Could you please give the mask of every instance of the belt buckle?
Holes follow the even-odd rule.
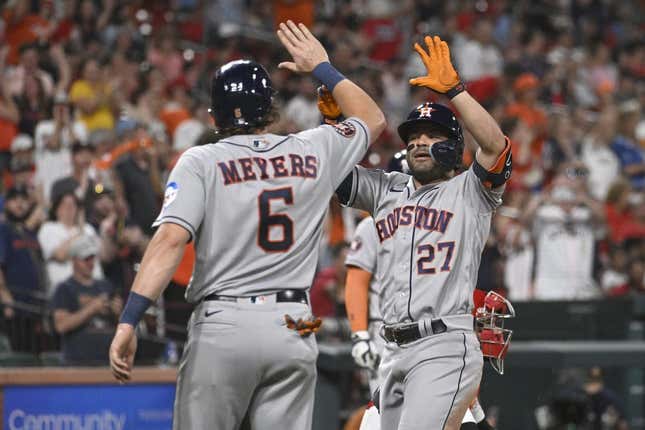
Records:
[[[399,346],[400,346],[406,343],[406,339],[404,338],[403,333],[405,327],[403,326],[396,326],[392,328],[392,336],[394,340],[395,343]]]

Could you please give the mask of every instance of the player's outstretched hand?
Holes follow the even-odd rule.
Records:
[[[305,25],[301,23],[297,25],[290,20],[285,23],[280,23],[277,33],[279,39],[293,58],[293,62],[283,62],[278,65],[279,68],[283,68],[300,73],[311,72],[318,64],[329,61],[326,50]]]
[[[352,351],[352,355],[355,362],[359,367],[368,369],[372,371],[376,371],[380,362],[380,356],[377,351],[376,347],[367,331],[358,331],[352,334],[351,339],[353,344]]]
[[[422,59],[427,71],[427,76],[414,78],[409,81],[410,85],[422,86],[443,94],[456,86],[460,83],[459,77],[451,62],[448,44],[437,36],[431,37],[426,35],[424,39],[427,48],[427,52],[416,42],[414,48]]]
[[[117,380],[123,383],[131,379],[131,373],[133,366],[134,359],[137,347],[137,340],[134,327],[129,324],[122,323],[117,326],[117,329],[109,350],[110,365],[112,373]]]

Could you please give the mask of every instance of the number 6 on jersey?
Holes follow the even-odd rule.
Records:
[[[267,252],[285,252],[289,250],[293,243],[293,221],[286,213],[271,213],[271,200],[283,200],[286,205],[293,205],[293,191],[291,187],[286,187],[269,190],[264,190],[258,197],[259,218],[258,241],[257,239],[258,246]],[[271,232],[274,227],[279,227],[282,231],[281,239],[276,240],[271,238]]]

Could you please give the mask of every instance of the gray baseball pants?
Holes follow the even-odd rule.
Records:
[[[483,359],[476,334],[471,330],[451,330],[448,322],[449,332],[428,336],[401,346],[391,342],[387,342],[380,370],[383,380],[380,396],[381,430],[458,430],[467,408],[476,397],[482,374]]]
[[[312,419],[318,350],[314,335],[304,339],[294,331],[286,328],[283,315],[288,314],[295,319],[307,317],[310,313],[309,306],[299,303],[265,303],[261,304],[215,301],[205,301],[196,307],[189,322],[188,338],[179,367],[173,422],[173,430],[238,430],[246,415],[252,430],[296,429],[310,430]]]

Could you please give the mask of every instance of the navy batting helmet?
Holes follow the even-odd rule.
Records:
[[[409,174],[410,172],[409,166],[406,157],[407,153],[407,149],[403,149],[393,155],[388,164],[387,171],[390,172],[395,172],[393,171]]]
[[[221,67],[215,74],[212,81],[211,98],[211,107],[209,111],[213,117],[218,128],[223,129],[234,127],[251,128],[267,125],[268,115],[271,110],[272,101],[274,92],[269,74],[260,64],[247,60],[236,60],[228,63]]]
[[[446,140],[435,143],[430,147],[430,154],[435,162],[449,169],[453,169],[459,167],[461,163],[464,147],[464,142],[462,129],[453,112],[445,106],[439,104],[426,102],[416,107],[408,116],[406,121],[399,125],[398,130],[399,135],[404,142],[408,143],[409,137],[420,125],[427,124],[434,125],[440,127],[450,137]]]

